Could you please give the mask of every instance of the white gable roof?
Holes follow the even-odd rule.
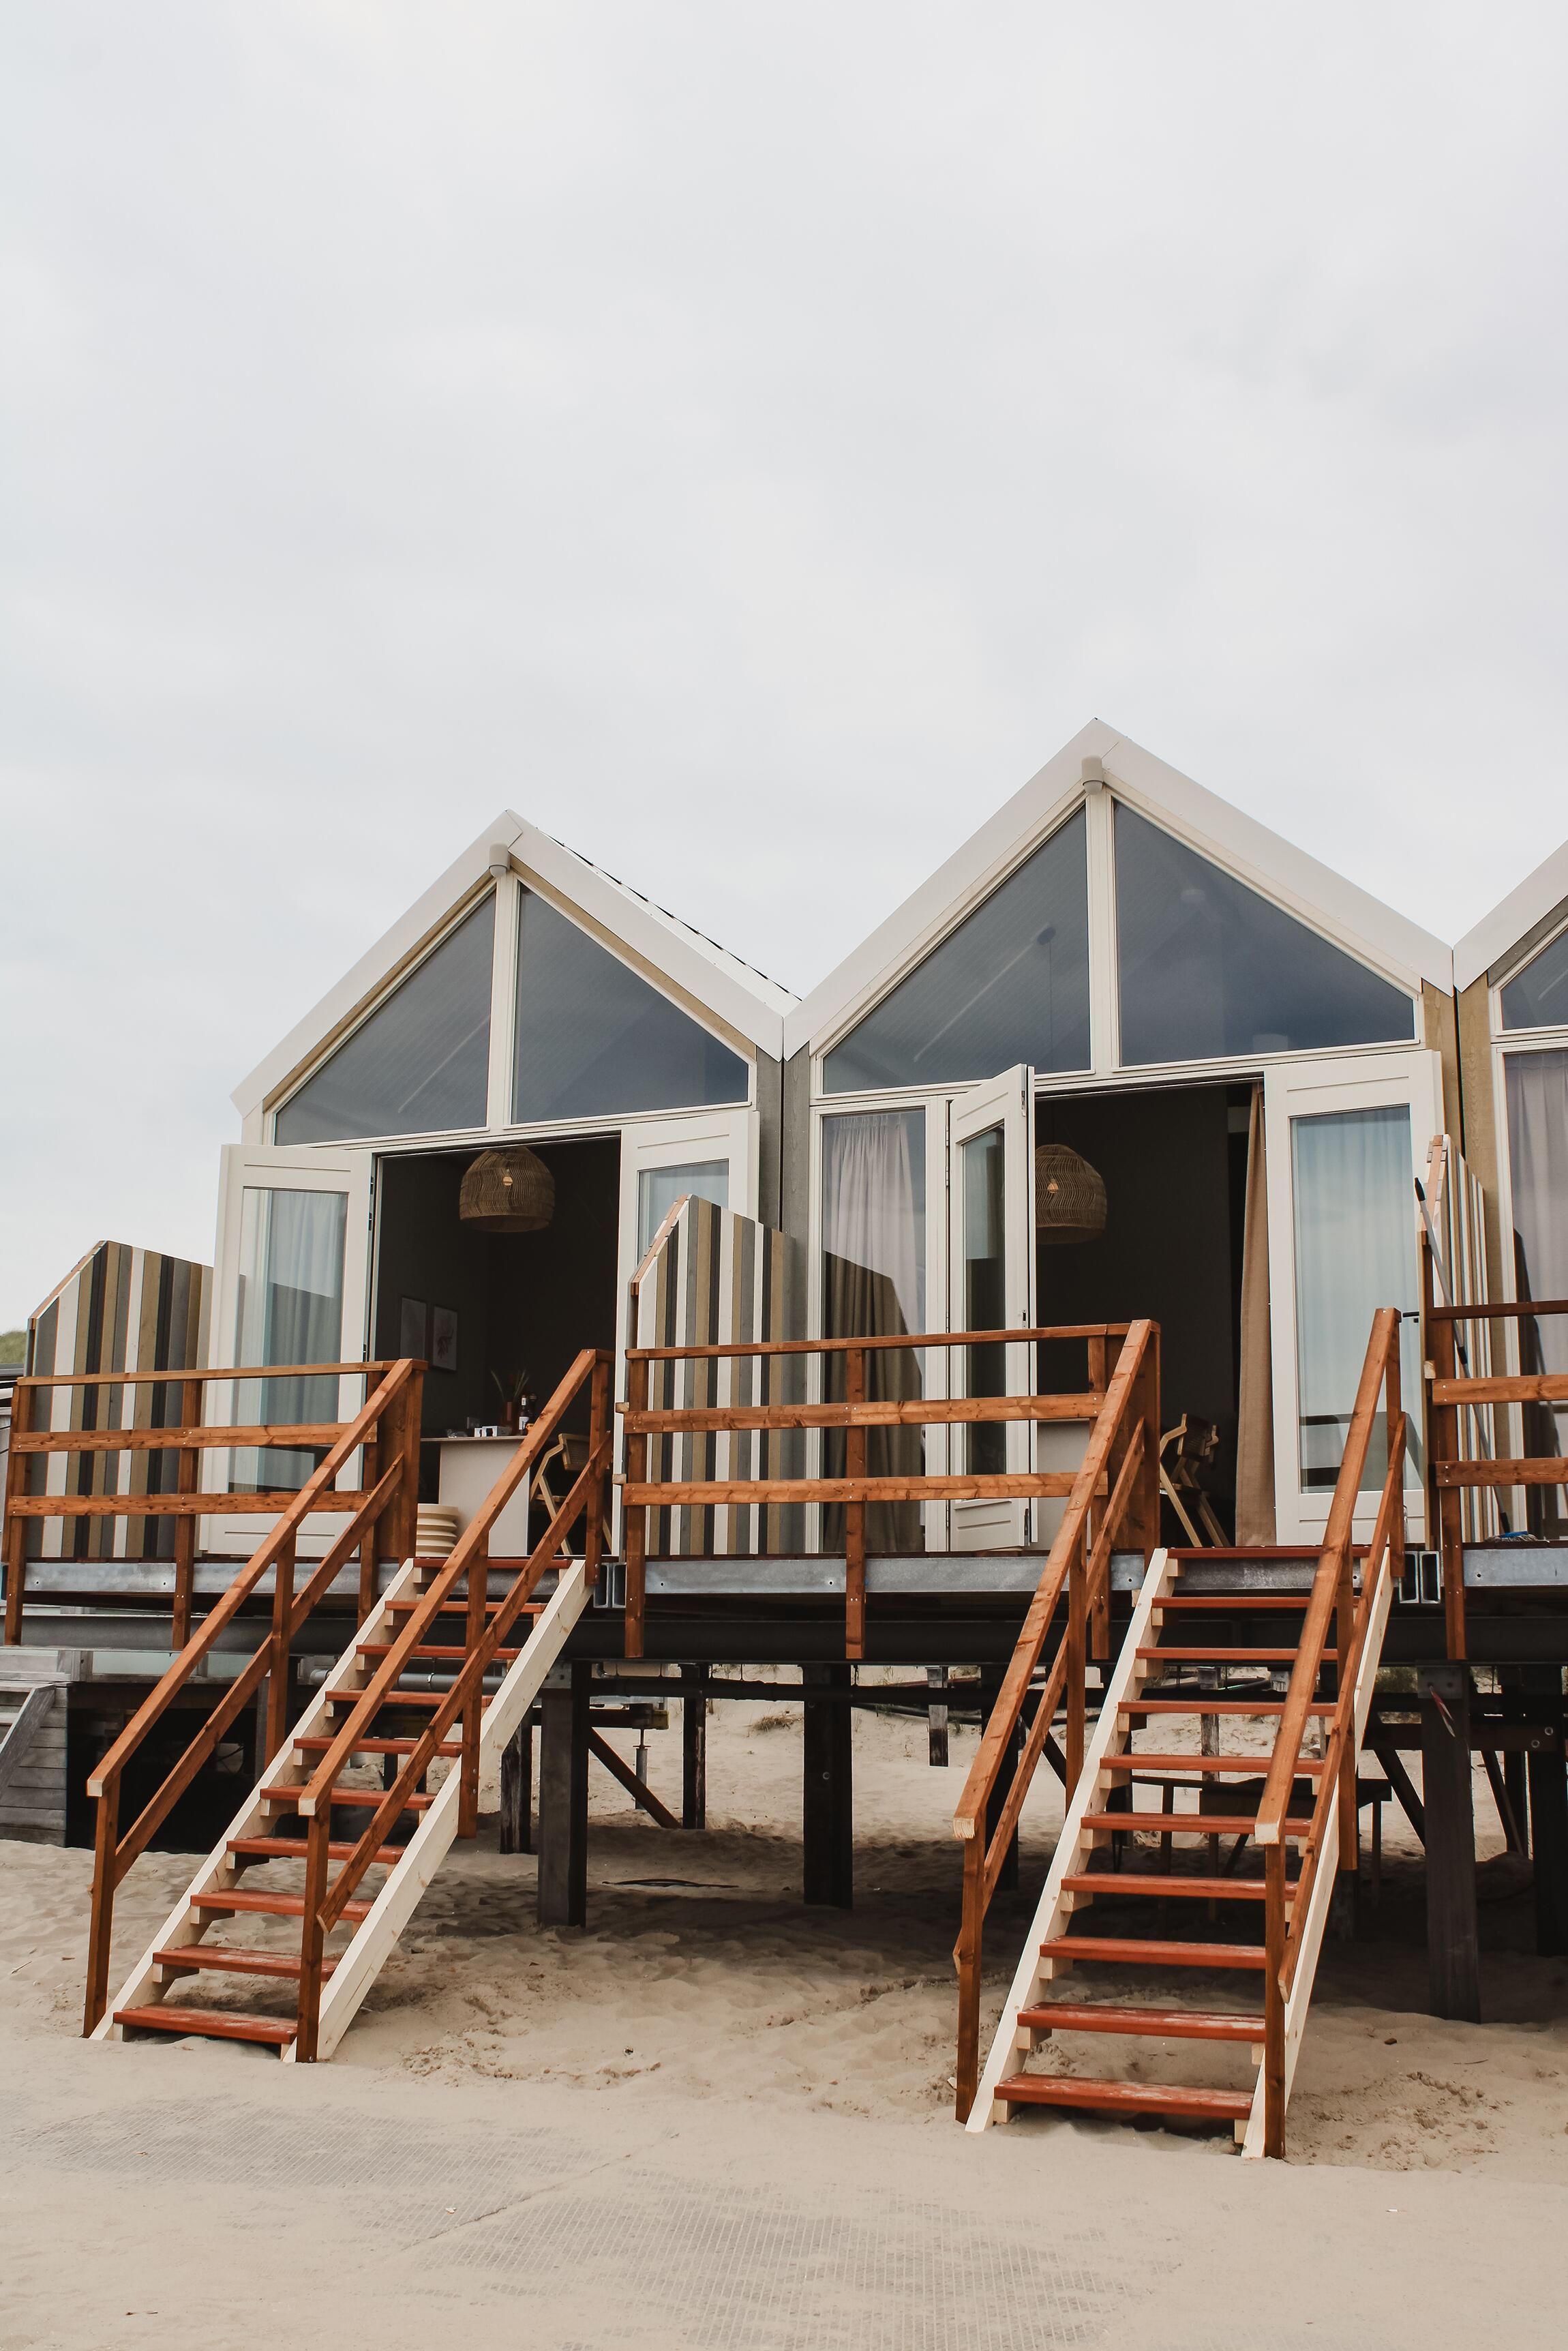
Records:
[[[1538,866],[1459,941],[1454,951],[1456,986],[1463,990],[1490,968],[1512,959],[1514,950],[1531,942],[1531,935],[1568,901],[1568,842],[1563,843]]]
[[[502,849],[526,884],[536,887],[634,967],[748,1044],[777,1059],[781,1055],[783,1014],[797,1002],[793,995],[517,815],[505,810],[239,1084],[231,1097],[243,1116],[257,1110],[375,998],[445,925],[455,908],[478,890],[490,869],[493,849]]]
[[[1069,814],[1083,795],[1082,761],[1097,756],[1116,795],[1414,993],[1427,979],[1447,994],[1454,983],[1450,947],[1248,815],[1097,720],[1085,726],[789,1013],[785,1019],[785,1052],[826,1041],[875,1001]]]

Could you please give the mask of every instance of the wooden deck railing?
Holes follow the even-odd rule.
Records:
[[[439,1751],[450,1727],[461,1720],[459,1836],[475,1835],[478,1819],[479,1740],[484,1678],[545,1572],[554,1563],[573,1524],[586,1513],[585,1574],[591,1588],[598,1580],[612,1446],[611,1405],[612,1357],[602,1351],[584,1350],[577,1357],[451,1552],[429,1583],[340,1725],[298,1801],[308,1828],[295,2056],[312,2063],[317,2055],[325,1941]],[[330,1876],[332,1797],[341,1773],[369,1736],[415,1652],[428,1643],[457,1585],[465,1597],[465,1660],[339,1870]],[[517,1568],[497,1604],[489,1602],[489,1535],[502,1510],[559,1435],[569,1410],[586,1385],[591,1399],[588,1457],[539,1541]]]
[[[89,1776],[88,1792],[98,1806],[84,2031],[90,2033],[101,2017],[107,2000],[114,1898],[120,1884],[225,1734],[268,1676],[266,1761],[277,1752],[287,1729],[287,1670],[292,1640],[356,1548],[361,1553],[361,1616],[373,1602],[378,1550],[390,1541],[411,1549],[417,1483],[422,1364],[407,1358],[389,1364],[314,1366],[195,1374],[202,1381],[350,1372],[382,1374],[351,1421],[284,1429],[274,1424],[239,1430],[191,1426],[156,1435],[193,1444],[329,1444],[326,1456],[298,1492],[267,1497],[277,1521]],[[119,1826],[121,1783],[126,1769],[270,1568],[275,1573],[270,1631],[226,1689],[179,1760],[123,1835]],[[299,1591],[294,1583],[298,1533],[308,1516],[325,1510],[348,1510],[348,1521]],[[191,1513],[260,1506],[260,1497],[187,1494],[179,1498]],[[366,1451],[366,1489],[340,1493],[333,1482],[361,1446]],[[69,1504],[73,1497],[27,1498]]]
[[[866,1509],[872,1504],[1075,1495],[1083,1472],[1071,1469],[869,1476],[866,1472],[866,1436],[873,1428],[970,1426],[989,1423],[1092,1423],[1104,1404],[1106,1350],[1121,1345],[1130,1325],[1096,1324],[855,1338],[627,1348],[626,1468],[622,1494],[626,1571],[625,1655],[643,1655],[649,1512],[666,1506],[713,1509],[816,1502],[842,1506],[844,1516],[846,1657],[863,1658],[866,1640]],[[1052,1341],[1086,1342],[1090,1356],[1088,1393],[867,1400],[867,1358],[877,1352],[940,1350]],[[846,1465],[843,1476],[664,1479],[649,1473],[649,1439],[733,1430],[842,1430]],[[833,1401],[708,1405],[661,1410],[649,1407],[649,1368],[654,1364],[811,1356],[842,1360],[844,1398]]]
[[[288,1513],[298,1498],[292,1490],[232,1493],[197,1490],[203,1454],[236,1448],[333,1450],[338,1468],[350,1457],[340,1449],[346,1423],[223,1425],[203,1421],[204,1391],[219,1384],[352,1375],[383,1382],[382,1401],[366,1424],[367,1405],[352,1425],[368,1428],[353,1444],[366,1446],[361,1489],[343,1491],[316,1474],[308,1483],[315,1511],[362,1514],[369,1491],[383,1491],[373,1522],[383,1556],[402,1556],[412,1546],[416,1511],[423,1364],[405,1361],[25,1376],[16,1382],[4,1509],[6,1644],[17,1645],[22,1637],[27,1565],[27,1529],[35,1520],[101,1519],[175,1520],[172,1649],[183,1650],[190,1637],[198,1523],[203,1517]],[[63,1458],[68,1466],[99,1457],[172,1453],[178,1457],[174,1492],[31,1492],[28,1473],[34,1460]],[[179,1423],[165,1426],[93,1426],[61,1428],[51,1426],[57,1391],[81,1391],[81,1416],[97,1424],[100,1409],[124,1410],[121,1391],[152,1385],[181,1391]],[[376,1544],[368,1541],[361,1550],[361,1614],[369,1607]],[[404,1463],[402,1476],[383,1492],[385,1462],[395,1456]]]
[[[954,1832],[964,1845],[961,1928],[954,1955],[959,1982],[956,2110],[960,2122],[967,2118],[978,2083],[982,1941],[986,1914],[999,1880],[1029,1789],[1057,1714],[1065,1700],[1065,1782],[1070,1792],[1082,1771],[1088,1664],[1109,1654],[1110,1565],[1113,1548],[1137,1550],[1146,1561],[1157,1543],[1159,1517],[1159,1332],[1145,1319],[1128,1324],[1109,1378],[1104,1378],[1105,1338],[1100,1340],[1103,1392],[1083,1461],[1067,1484],[1068,1502],[954,1817]],[[1068,1619],[1041,1688],[1032,1687],[1065,1592]]]
[[[1431,1509],[1441,1551],[1448,1654],[1451,1661],[1463,1661],[1468,1654],[1463,1563],[1462,1494],[1466,1489],[1568,1485],[1568,1458],[1557,1454],[1474,1458],[1465,1450],[1467,1432],[1478,1431],[1484,1408],[1500,1405],[1568,1405],[1568,1374],[1543,1373],[1473,1376],[1459,1372],[1458,1326],[1513,1322],[1568,1313],[1568,1299],[1450,1306],[1435,1302],[1430,1249],[1422,1249],[1427,1332],[1427,1453]]]
[[[1388,1583],[1403,1574],[1405,1543],[1404,1479],[1407,1424],[1401,1406],[1398,1311],[1388,1307],[1375,1314],[1303,1625],[1253,1833],[1265,1855],[1264,2154],[1282,2158],[1287,2091],[1286,2010],[1304,1942],[1314,1880],[1323,1863],[1354,1873],[1358,1865],[1356,1685],[1368,1633]],[[1328,1721],[1315,1803],[1295,1879],[1287,1878],[1286,1823],[1301,1766],[1301,1742],[1325,1665],[1332,1656],[1335,1676],[1335,1710]],[[1354,1525],[1380,1397],[1385,1415],[1387,1466],[1370,1546],[1363,1559],[1359,1594],[1354,1589],[1353,1550]]]

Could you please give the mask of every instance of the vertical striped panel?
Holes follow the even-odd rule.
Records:
[[[81,1374],[195,1369],[204,1364],[212,1287],[210,1268],[126,1244],[104,1240],[78,1263],[29,1320],[29,1370],[41,1376],[70,1371]],[[180,1388],[172,1380],[167,1387],[155,1384],[54,1391],[38,1425],[58,1429],[178,1425],[181,1403]],[[33,1490],[125,1495],[172,1490],[177,1475],[173,1454],[47,1456],[33,1480]],[[89,1558],[173,1556],[174,1521],[131,1517],[40,1522],[38,1556]]]
[[[634,1344],[653,1346],[750,1343],[800,1335],[786,1327],[791,1255],[800,1245],[789,1235],[690,1196],[673,1209],[634,1280]],[[710,1510],[685,1506],[650,1513],[649,1555],[750,1555],[799,1544],[804,1531],[801,1506],[737,1504]],[[650,1364],[649,1404],[653,1409],[686,1409],[755,1402],[782,1402],[804,1395],[803,1357],[688,1360]],[[801,1475],[804,1454],[802,1434],[792,1431],[722,1431],[650,1438],[648,1447],[649,1475],[667,1480]]]

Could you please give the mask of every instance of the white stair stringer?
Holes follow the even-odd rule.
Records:
[[[1300,1956],[1285,2011],[1285,2104],[1287,2109],[1315,1979],[1315,1972],[1338,1875],[1333,1841],[1322,1857],[1309,1898]],[[1379,1586],[1371,1609],[1353,1698],[1354,1727],[1353,1756],[1358,1762],[1373,1696],[1392,1598],[1392,1580],[1386,1552],[1379,1571]],[[1236,2126],[1244,2158],[1263,2158],[1265,2152],[1265,2085],[1260,2063],[1250,2114],[1245,2126]]]
[[[1136,1653],[1151,1645],[1157,1606],[1175,1581],[1176,1566],[1163,1547],[1152,1555],[1125,1636],[1102,1696],[1099,1717],[1077,1785],[1069,1792],[1066,1811],[1053,1861],[983,2071],[966,2128],[974,2133],[1011,2118],[1012,2107],[996,2095],[997,2087],[1035,2043],[1030,2028],[1019,2024],[1019,2012],[1036,2003],[1041,1985],[1055,1976],[1062,1963],[1042,1957],[1040,1946],[1065,1932],[1068,1917],[1081,1897],[1062,1887],[1065,1877],[1082,1873],[1090,1849],[1105,1833],[1084,1830],[1083,1818],[1089,1811],[1104,1809],[1101,1771],[1106,1758],[1125,1749],[1130,1734],[1129,1719],[1121,1709],[1157,1663]]]
[[[434,1876],[456,1835],[462,1774],[453,1766],[402,1853],[322,1990],[318,2032],[318,2062],[329,2058]],[[480,1734],[480,1772],[494,1762],[524,1719],[589,1599],[584,1563],[578,1560],[561,1570],[556,1590],[483,1715]],[[296,2061],[292,2042],[281,2052],[285,2063]]]
[[[293,1741],[300,1736],[329,1731],[330,1700],[355,1693],[370,1670],[359,1645],[391,1642],[397,1632],[392,1605],[416,1597],[432,1566],[407,1561],[332,1667],[283,1745],[141,1957],[89,2038],[103,2041],[125,2037],[114,2021],[117,2011],[159,2004],[180,1973],[157,1961],[157,1952],[200,1944],[214,1920],[193,1910],[195,1897],[235,1887],[245,1875],[229,1841],[267,1834],[272,1818],[266,1795],[307,1785],[316,1765]],[[318,2052],[320,2060],[330,2056],[456,1836],[460,1773],[450,1770],[322,1991]],[[480,1765],[482,1776],[519,1726],[590,1596],[581,1561],[562,1568],[555,1590],[481,1719]],[[280,2053],[287,2062],[295,2053],[291,2043]]]

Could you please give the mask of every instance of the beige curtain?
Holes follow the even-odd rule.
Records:
[[[1273,1544],[1276,1539],[1267,1194],[1262,1085],[1253,1089],[1249,1124],[1241,1288],[1239,1388],[1237,1454],[1236,1538],[1239,1544]]]

